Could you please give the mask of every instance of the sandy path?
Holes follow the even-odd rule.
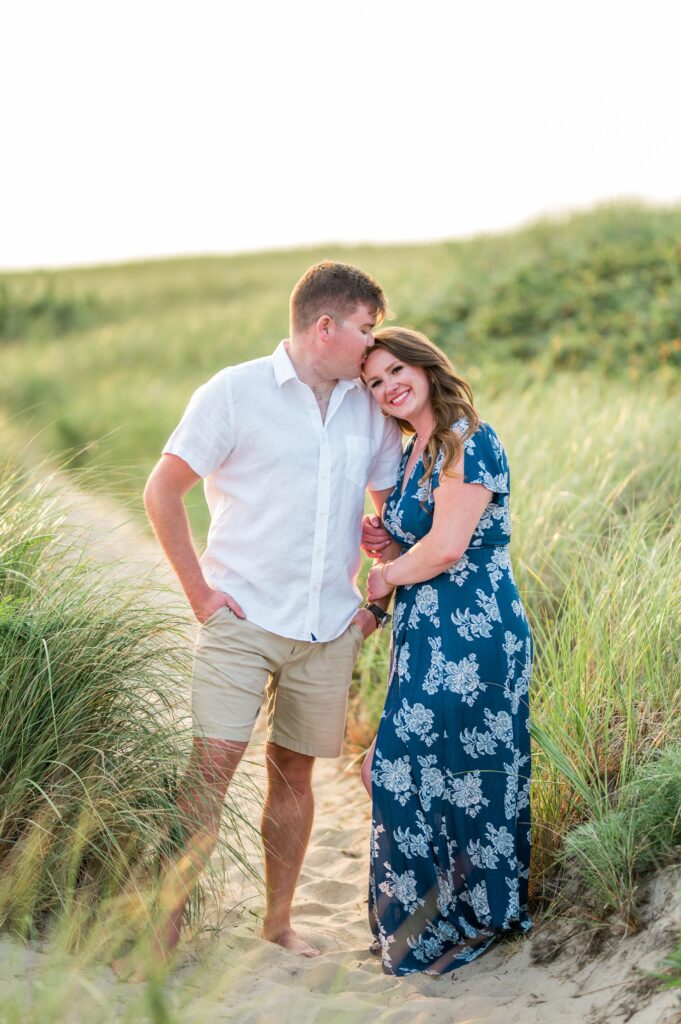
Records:
[[[543,924],[530,939],[503,943],[473,963],[443,978],[420,976],[397,979],[383,975],[379,963],[367,952],[370,936],[366,920],[369,805],[355,770],[342,760],[317,762],[315,773],[316,819],[296,898],[293,920],[300,931],[323,951],[315,961],[296,958],[258,937],[262,895],[233,868],[227,871],[223,900],[224,927],[216,939],[200,939],[201,965],[187,957],[166,984],[165,997],[184,1021],[238,1021],[244,1024],[270,1024],[275,1021],[361,1024],[378,1021],[410,1024],[502,1021],[521,1024],[633,1021],[637,1024],[670,1024],[681,1021],[678,996],[672,992],[653,993],[641,972],[656,970],[679,928],[679,873],[663,872],[651,887],[649,913],[651,925],[640,934],[621,940],[610,939],[597,957],[578,963],[585,946],[584,928],[565,941],[560,937],[575,931],[575,922]],[[76,497],[73,522],[89,527],[88,549],[107,563],[118,555],[137,564],[136,573],[171,579],[158,565],[158,549],[126,516],[103,501]],[[136,995],[104,966],[88,968],[86,983],[103,996],[111,1012],[124,1017]],[[29,948],[19,948],[5,939],[0,944],[0,980],[34,974],[39,954]],[[262,725],[248,754],[262,776]],[[561,954],[547,963],[550,945],[562,946]],[[245,810],[257,822],[259,809],[252,800]],[[260,866],[261,852],[255,847],[251,854]],[[63,1020],[89,1019],[67,1015]]]

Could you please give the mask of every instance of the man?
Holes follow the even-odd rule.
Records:
[[[224,794],[246,747],[265,692],[268,700],[267,792],[262,823],[267,891],[263,936],[294,953],[309,957],[319,953],[291,928],[290,909],[313,819],[311,776],[315,757],[334,757],[340,754],[351,671],[362,642],[376,627],[381,610],[358,609],[359,593],[354,582],[360,564],[359,543],[366,488],[379,512],[396,479],[401,452],[400,433],[392,420],[385,420],[358,378],[376,326],[386,313],[386,299],[378,283],[355,267],[326,261],[310,268],[292,290],[290,338],[280,343],[273,355],[222,370],[195,393],[147,483],[144,496],[149,519],[200,624],[192,682],[192,708],[195,737],[190,764],[177,801],[188,831],[183,860],[195,867],[170,903],[161,953],[167,954],[177,944],[186,894],[216,843]],[[192,543],[183,497],[203,477],[211,518],[207,549],[199,560]]]

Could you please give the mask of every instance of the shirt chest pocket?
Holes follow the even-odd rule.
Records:
[[[365,489],[368,481],[371,459],[371,448],[369,438],[358,435],[346,435],[345,439],[344,464],[344,474],[347,479],[357,486]]]

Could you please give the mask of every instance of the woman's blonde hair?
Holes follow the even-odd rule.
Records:
[[[480,422],[473,404],[473,396],[469,384],[457,375],[448,356],[419,331],[401,327],[388,327],[374,333],[375,342],[371,351],[384,349],[406,365],[422,367],[429,380],[429,394],[434,416],[434,427],[423,454],[425,472],[419,482],[421,486],[427,484],[432,476],[439,448],[445,452],[441,470],[443,474],[459,460],[465,440],[477,430]],[[463,435],[451,430],[452,423],[463,417],[468,420],[468,426]],[[414,435],[414,429],[408,422],[396,417],[403,434]]]

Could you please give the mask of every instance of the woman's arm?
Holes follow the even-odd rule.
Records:
[[[393,587],[422,582],[440,574],[458,561],[469,546],[474,531],[493,493],[481,484],[468,484],[463,482],[463,455],[454,468],[455,475],[441,475],[439,485],[434,491],[434,507],[433,524],[428,534],[402,555],[373,567],[369,574],[369,599],[374,600],[388,593]]]

